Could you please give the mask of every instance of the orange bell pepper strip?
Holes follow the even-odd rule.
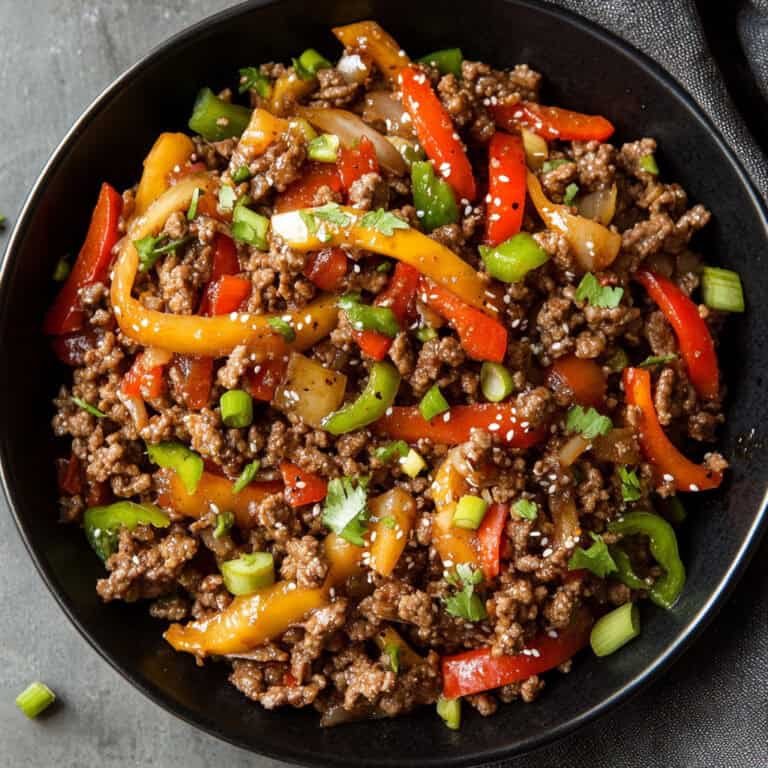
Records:
[[[190,494],[174,470],[162,469],[157,472],[158,484],[158,503],[161,507],[178,515],[193,518],[200,518],[214,508],[220,511],[229,511],[234,514],[237,526],[243,529],[250,529],[258,524],[254,507],[267,496],[280,492],[284,488],[280,481],[258,482],[251,483],[238,493],[233,493],[234,482],[224,477],[207,471],[203,472],[195,493]]]
[[[700,315],[696,304],[674,283],[662,275],[646,270],[640,270],[633,275],[660,308],[676,334],[680,350],[691,382],[701,397],[708,399],[717,398],[719,391],[719,368],[713,340],[707,325]]]
[[[84,317],[79,298],[79,290],[94,283],[107,281],[113,248],[119,237],[118,225],[122,207],[122,196],[108,183],[103,183],[94,209],[85,240],[73,268],[51,307],[46,315],[43,328],[45,333],[51,335],[59,335],[80,330],[84,324]]]
[[[266,402],[272,402],[276,389],[282,380],[286,371],[287,363],[283,358],[273,360],[268,360],[247,371],[245,377],[245,387],[255,399]]]
[[[369,505],[371,516],[371,524],[366,535],[366,543],[370,554],[369,567],[386,578],[392,574],[409,540],[409,535],[416,517],[416,504],[411,494],[398,486],[370,500]]]
[[[420,276],[419,271],[399,261],[387,286],[375,299],[374,305],[391,309],[400,324],[401,328],[415,308],[415,299],[419,284]],[[364,354],[379,362],[385,358],[393,340],[383,334],[373,331],[355,331],[353,335]]]
[[[380,169],[374,145],[367,136],[361,136],[356,147],[342,147],[339,154],[338,167],[338,172],[344,188],[348,192],[354,182],[358,180],[367,173],[378,173]]]
[[[533,426],[524,421],[518,421],[517,409],[510,403],[484,403],[469,405],[458,405],[428,421],[424,419],[417,406],[393,406],[391,412],[374,423],[373,427],[377,433],[414,444],[421,438],[430,439],[434,444],[457,445],[467,441],[473,428],[497,432],[509,448],[525,449],[542,441],[546,431],[543,426]]]
[[[366,20],[343,26],[333,28],[332,32],[347,49],[364,53],[370,57],[385,77],[394,82],[397,74],[403,67],[410,64],[410,59],[395,40],[375,21]]]
[[[142,216],[151,203],[155,201],[170,185],[170,176],[176,169],[184,166],[195,151],[194,145],[191,139],[183,133],[165,133],[160,134],[143,162],[143,172],[136,191],[133,217]]]
[[[315,474],[306,471],[291,462],[284,461],[280,463],[279,467],[285,486],[286,501],[293,507],[297,507],[322,501],[327,496],[327,481]]]
[[[403,104],[410,116],[420,142],[427,156],[433,163],[438,174],[451,185],[459,201],[463,199],[470,201],[474,200],[476,195],[476,186],[471,165],[451,118],[434,92],[427,76],[415,67],[406,67],[399,72],[398,81],[401,87]]]
[[[132,366],[123,378],[121,389],[126,395],[150,399],[159,397],[163,392],[165,387],[164,376],[164,366],[158,365],[147,368],[144,362],[144,354],[138,354]]]
[[[596,140],[605,142],[614,132],[614,127],[611,122],[601,116],[588,115],[557,107],[545,106],[531,102],[521,102],[514,104],[498,104],[490,108],[496,124],[509,131],[525,128],[548,140],[557,139],[567,141],[575,140],[584,141]]]
[[[313,162],[308,164],[302,176],[294,181],[281,193],[277,197],[275,204],[275,210],[278,214],[312,206],[318,191],[323,187],[329,187],[334,193],[342,193],[342,182],[337,167],[327,163]]]
[[[471,359],[483,361],[503,362],[507,350],[507,331],[502,323],[466,303],[450,291],[423,277],[419,289],[419,296],[422,302],[446,319],[451,327],[457,332],[462,347]]]
[[[341,282],[347,273],[348,261],[346,253],[340,248],[327,248],[309,255],[303,274],[317,287],[325,291],[335,291],[339,289]]]
[[[594,360],[578,358],[574,355],[568,355],[557,359],[545,372],[547,386],[554,391],[563,391],[570,392],[575,403],[584,406],[598,407],[604,400],[607,387],[606,378],[601,367]]]
[[[561,233],[574,251],[579,265],[586,271],[600,271],[611,265],[618,255],[621,244],[621,236],[598,222],[585,217],[572,214],[569,206],[551,203],[545,196],[538,178],[529,171],[527,177],[528,194],[538,213],[547,228]]]
[[[498,245],[519,232],[522,224],[525,205],[526,187],[526,156],[520,136],[514,136],[497,131],[492,138],[489,145],[489,190],[487,198],[487,212],[485,240],[489,245]]]
[[[509,505],[497,503],[489,506],[480,526],[477,531],[477,546],[479,557],[479,562],[485,576],[488,580],[499,575],[501,564],[501,549],[504,532],[509,514]]]
[[[593,620],[587,608],[579,608],[568,628],[559,631],[555,637],[543,632],[538,635],[527,645],[526,649],[537,653],[523,653],[512,656],[493,656],[490,648],[483,648],[443,657],[441,664],[443,677],[443,695],[450,699],[478,693],[521,681],[554,668],[568,660],[588,644]]]
[[[131,295],[138,268],[138,256],[133,242],[160,230],[171,212],[187,209],[195,188],[212,189],[212,179],[206,175],[186,177],[165,192],[148,210],[145,215],[132,224],[117,257],[111,289],[111,297],[117,322],[125,335],[140,344],[158,347],[174,353],[217,357],[229,354],[237,345],[246,345],[252,353],[263,360],[284,355],[288,349],[307,349],[329,334],[337,324],[336,296],[322,295],[304,309],[279,314],[283,319],[287,316],[296,333],[295,341],[288,343],[269,325],[272,315],[241,313],[234,317],[230,314],[211,318],[188,315],[175,315],[147,309]]]
[[[626,400],[629,405],[635,406],[640,410],[639,439],[640,447],[647,460],[653,464],[659,474],[665,478],[672,477],[677,491],[697,491],[718,488],[722,481],[722,474],[692,462],[679,452],[663,431],[654,407],[651,388],[651,375],[649,371],[637,368],[626,368],[622,374]]]
[[[277,116],[262,108],[255,108],[252,114],[248,125],[238,141],[238,150],[245,150],[249,158],[262,155],[289,127],[288,121]],[[278,94],[278,98],[282,99],[285,94],[285,89],[282,94]],[[286,85],[281,86],[284,90]]]
[[[374,228],[361,225],[363,212],[347,206],[340,206],[334,210],[336,220],[344,224],[333,224],[324,219],[321,231],[311,231],[305,219],[312,216],[313,208],[273,215],[271,221],[272,232],[282,238],[290,248],[303,252],[317,251],[324,247],[337,246],[352,246],[390,257],[409,265],[455,294],[468,304],[495,314],[497,296],[487,289],[486,281],[471,266],[452,251],[416,229],[410,228],[394,229],[390,236]]]

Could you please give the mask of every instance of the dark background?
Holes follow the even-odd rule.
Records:
[[[280,763],[253,756],[195,731],[144,699],[107,666],[64,619],[29,561],[3,501],[0,505],[0,766],[101,766],[108,768],[163,766],[210,766],[276,768]],[[557,744],[505,764],[506,768],[761,768],[768,763],[768,550],[765,541],[732,599],[694,646],[656,684],[618,710]],[[232,3],[227,0],[130,0],[98,3],[81,0],[0,0],[0,92],[5,106],[0,111],[0,209],[12,222],[44,161],[77,115],[117,74],[170,34]],[[736,36],[737,2],[700,2],[700,10],[711,49],[723,73],[731,95],[763,149],[768,149],[768,114]],[[60,696],[61,703],[37,722],[27,722],[13,705],[14,696],[30,679],[46,680]],[[0,234],[0,251],[8,236]]]

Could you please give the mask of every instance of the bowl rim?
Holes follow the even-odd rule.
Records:
[[[768,527],[768,493],[767,489],[753,521],[723,577],[712,589],[703,605],[681,630],[676,640],[639,673],[625,682],[619,689],[587,710],[543,733],[521,739],[512,747],[478,749],[452,757],[431,757],[414,762],[406,758],[374,760],[367,763],[372,766],[413,767],[461,766],[493,762],[529,752],[561,739],[628,701],[647,687],[684,652],[689,648],[716,616],[742,576]],[[49,178],[57,170],[80,135],[117,93],[174,48],[194,42],[195,38],[215,27],[258,7],[275,4],[281,0],[244,0],[182,29],[154,47],[114,79],[90,102],[56,146],[40,171],[22,206],[7,243],[0,267],[0,307],[5,306],[11,264],[15,261],[18,247],[30,226]],[[161,690],[122,667],[99,643],[80,620],[67,597],[56,588],[52,571],[33,546],[28,525],[17,510],[10,477],[6,469],[5,442],[0,444],[0,484],[20,536],[39,574],[58,605],[83,638],[119,675],[162,709],[197,729],[250,752],[299,765],[326,766],[357,766],[358,762],[341,754],[333,756],[309,752],[300,746],[289,746],[280,753],[269,747],[255,748],[226,733],[213,723],[199,718],[184,705],[170,701]],[[700,120],[742,185],[768,233],[768,207],[745,169],[710,117],[675,78],[647,54],[619,36],[571,10],[532,0],[501,0],[511,5],[531,9],[550,17],[564,19],[572,26],[626,56],[669,91]]]

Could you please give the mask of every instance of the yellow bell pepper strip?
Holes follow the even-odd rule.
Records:
[[[386,577],[391,575],[408,542],[410,531],[416,518],[416,505],[412,496],[402,488],[396,487],[370,500],[369,505],[371,516],[371,523],[366,537],[370,554],[369,564],[372,570]]]
[[[254,157],[262,155],[271,144],[288,129],[288,121],[274,115],[270,112],[262,108],[258,108],[253,111],[248,125],[242,135],[238,144],[238,150],[246,146],[249,150],[249,155]]]
[[[168,176],[178,166],[183,166],[194,152],[194,145],[191,139],[183,133],[175,133],[163,132],[157,139],[143,162],[143,172],[135,196],[134,217],[141,216],[154,201],[170,186]]]
[[[187,210],[195,188],[210,192],[215,182],[207,174],[198,174],[181,180],[150,206],[145,215],[134,220],[117,256],[111,290],[111,298],[117,322],[125,335],[144,346],[158,347],[174,353],[215,357],[227,355],[238,345],[246,345],[261,361],[283,355],[290,349],[302,350],[310,347],[329,334],[337,324],[336,297],[324,294],[302,310],[280,314],[295,329],[295,339],[289,343],[273,330],[270,321],[274,316],[239,313],[210,317],[168,314],[147,309],[131,295],[139,261],[134,242],[161,229],[171,212]]]
[[[317,86],[317,80],[313,77],[309,79],[302,79],[295,71],[287,70],[275,81],[269,101],[269,107],[270,111],[280,116],[290,114],[298,102],[312,92]]]
[[[227,478],[204,471],[194,493],[189,493],[177,473],[168,469],[162,469],[157,474],[159,491],[158,498],[159,506],[178,515],[193,518],[198,518],[215,508],[222,512],[233,512],[238,528],[247,529],[256,526],[255,505],[267,496],[282,491],[283,485],[280,481],[252,482],[239,492],[234,491],[234,483]]]
[[[399,70],[410,64],[410,59],[395,40],[375,21],[366,20],[331,29],[333,33],[337,38],[347,49],[368,54],[384,76],[393,82]]]
[[[621,236],[596,221],[572,214],[569,206],[555,204],[548,200],[544,194],[538,178],[529,171],[527,177],[528,194],[537,211],[547,228],[561,233],[573,249],[579,264],[584,270],[593,272],[602,270],[612,264],[618,254],[621,244]]]
[[[280,236],[291,248],[302,252],[317,251],[325,247],[350,245],[399,260],[413,267],[450,291],[472,306],[495,314],[495,295],[488,291],[485,281],[471,266],[452,251],[419,231],[410,227],[390,229],[388,235],[374,225],[366,226],[365,214],[353,208],[331,204],[318,208],[310,208],[273,215],[271,223],[273,233]]]

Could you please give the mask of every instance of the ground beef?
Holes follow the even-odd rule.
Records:
[[[290,581],[295,581],[300,588],[315,588],[321,586],[328,572],[328,564],[323,553],[321,543],[312,536],[305,536],[300,539],[289,540],[286,545],[287,554],[281,565],[281,576]]]
[[[361,86],[356,83],[348,83],[336,68],[324,68],[317,71],[318,89],[312,96],[310,104],[315,107],[328,108],[332,107],[341,108],[345,107],[357,98],[361,90]]]
[[[415,395],[421,397],[438,379],[443,367],[458,368],[465,361],[465,354],[458,340],[452,335],[426,341],[420,349],[414,370],[408,381]]]

